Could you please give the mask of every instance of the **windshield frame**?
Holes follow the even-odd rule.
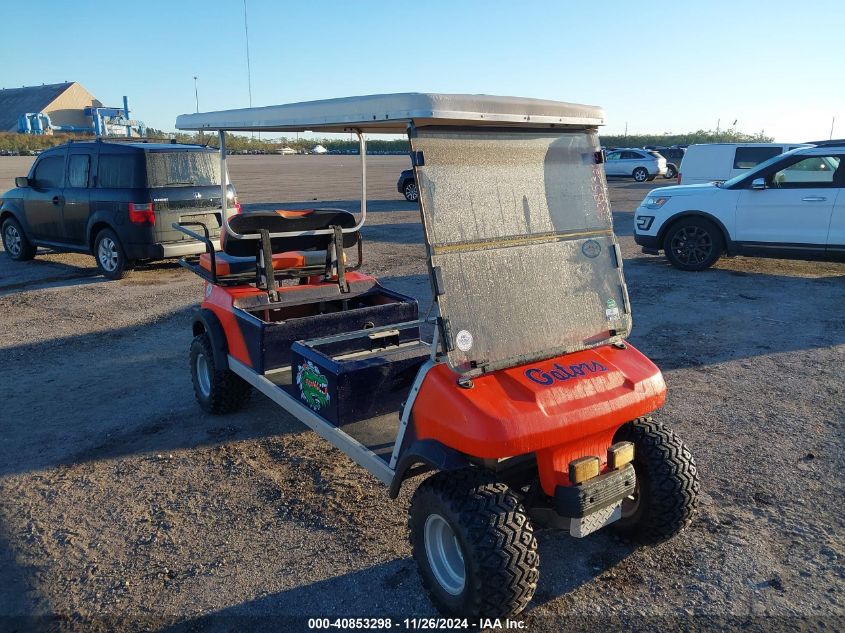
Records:
[[[428,126],[416,128],[410,136],[429,263],[429,271],[440,316],[438,322],[447,365],[456,373],[471,376],[613,343],[626,337],[631,329],[631,309],[622,272],[622,258],[615,235],[595,128],[539,129],[493,127],[483,129]]]

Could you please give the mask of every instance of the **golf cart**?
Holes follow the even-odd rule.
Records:
[[[219,132],[221,174],[227,174],[225,131],[357,133],[362,184],[360,214],[324,208],[232,213],[223,182],[222,252],[189,224],[177,228],[207,243],[207,253],[181,262],[205,280],[203,302],[193,322],[191,369],[196,397],[204,410],[220,414],[241,408],[255,388],[381,480],[395,499],[403,483],[426,473],[410,504],[410,538],[424,586],[443,613],[470,618],[514,616],[526,607],[537,587],[539,562],[533,524],[563,529],[580,538],[608,525],[636,542],[657,542],[673,536],[690,521],[698,489],[696,467],[689,451],[673,432],[646,416],[663,404],[667,387],[658,368],[625,340],[631,328],[631,311],[612,221],[596,128],[605,122],[601,108],[523,98],[412,93],[358,97],[178,116],[177,129]],[[364,252],[360,231],[366,219],[366,133],[407,134],[410,142],[434,301],[429,315],[420,316],[416,299],[394,292],[360,270]]]

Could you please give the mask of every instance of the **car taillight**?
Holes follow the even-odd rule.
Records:
[[[235,201],[234,205],[235,211],[236,214],[240,214],[242,212],[242,208],[240,203],[236,201]]]
[[[677,177],[677,184],[681,186],[681,182],[682,176],[681,172],[678,172]]]
[[[128,208],[129,221],[134,224],[149,225],[155,225],[155,213],[152,203],[145,203],[141,204],[129,203]]]

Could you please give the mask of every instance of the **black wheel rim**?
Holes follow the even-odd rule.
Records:
[[[675,257],[682,263],[686,265],[698,265],[704,263],[711,255],[713,248],[713,242],[709,232],[698,226],[688,226],[680,229],[674,233],[670,243],[670,248]]]

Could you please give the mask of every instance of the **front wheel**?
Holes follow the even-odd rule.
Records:
[[[492,475],[476,469],[436,473],[420,485],[411,501],[409,522],[411,545],[423,584],[436,607],[446,615],[471,618],[503,618],[518,614],[526,607],[535,592],[539,575],[537,545],[532,526],[519,500],[505,484],[497,481]]]
[[[679,269],[687,271],[700,271],[711,267],[720,257],[724,249],[724,239],[719,229],[711,222],[703,218],[694,216],[681,219],[670,226],[665,236],[663,246],[666,257],[673,266]]]
[[[227,368],[218,368],[215,364],[211,341],[206,332],[195,337],[190,348],[190,357],[192,381],[197,401],[202,409],[213,414],[222,414],[234,412],[245,406],[251,394],[251,385]]]
[[[409,181],[404,185],[403,190],[403,194],[406,200],[412,202],[416,202],[419,198],[419,194],[417,184],[413,181]]]
[[[657,543],[671,538],[689,524],[696,505],[699,486],[696,466],[691,452],[673,432],[650,418],[641,418],[622,426],[614,437],[614,442],[623,441],[633,442],[635,447],[634,466],[637,481],[634,494],[622,502],[622,518],[613,524],[613,530],[634,541],[644,543]]]
[[[128,259],[116,234],[110,229],[104,229],[97,234],[94,243],[93,253],[99,270],[106,277],[113,280],[122,279],[134,266],[134,262]]]
[[[648,170],[642,167],[639,167],[634,170],[632,174],[633,178],[636,182],[644,182],[648,179],[649,175]]]
[[[7,218],[2,225],[2,240],[4,248],[8,255],[15,261],[25,261],[33,259],[35,256],[37,248],[29,242],[20,224],[13,218]]]
[[[671,164],[667,165],[667,170],[663,177],[666,179],[672,179],[677,177],[677,170],[675,166]]]

